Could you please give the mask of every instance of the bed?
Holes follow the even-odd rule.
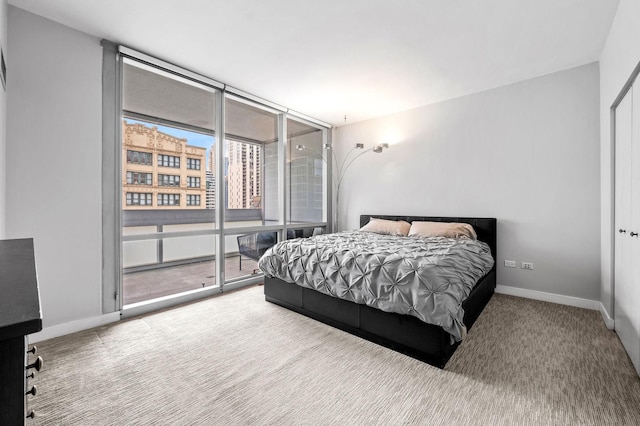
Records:
[[[264,286],[264,292],[266,300],[355,335],[405,354],[438,367],[443,368],[460,343],[460,338],[454,339],[450,333],[440,326],[424,322],[414,316],[385,311],[366,305],[334,297],[312,289],[300,286],[266,274]],[[425,216],[361,215],[360,220],[361,227],[368,223],[371,218],[397,221],[402,220],[410,223],[417,221],[466,223],[472,225],[479,241],[483,241],[489,247],[492,258],[496,260],[496,218],[435,217]],[[464,311],[463,320],[466,331],[470,329],[492,296],[496,285],[496,269],[494,261],[491,267],[472,287],[470,292],[461,304]]]

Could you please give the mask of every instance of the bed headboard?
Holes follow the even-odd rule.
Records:
[[[478,239],[488,244],[492,254],[497,263],[496,251],[497,245],[497,218],[480,218],[458,217],[442,217],[420,216],[404,216],[382,215],[360,215],[360,228],[368,223],[371,217],[389,220],[403,220],[408,222],[417,221],[452,222],[468,223],[472,225],[476,232]]]

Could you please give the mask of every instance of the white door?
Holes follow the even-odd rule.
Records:
[[[640,96],[633,96],[633,87],[616,108],[615,159],[615,227],[616,231],[615,244],[615,257],[614,318],[616,331],[639,374],[640,374],[640,238],[638,234],[640,230]]]

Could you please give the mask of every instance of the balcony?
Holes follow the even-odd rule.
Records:
[[[220,235],[214,226],[215,210],[209,209],[187,210],[123,210],[123,246],[122,250],[123,266],[123,290],[122,299],[124,306],[194,290],[215,286],[216,282],[216,251]],[[230,283],[261,274],[256,261],[244,256],[240,259],[236,236],[255,232],[266,225],[274,225],[263,220],[261,209],[230,209],[225,212],[225,251],[224,255],[225,283]],[[302,224],[301,228],[289,231],[289,238],[311,235],[318,224]]]
[[[123,304],[126,305],[207,287],[215,286],[215,261],[200,261],[202,262],[180,264],[172,266],[156,268],[123,274]],[[232,255],[225,258],[225,277],[230,281],[260,273],[256,261],[243,257],[242,262],[242,270],[239,269],[239,255]]]

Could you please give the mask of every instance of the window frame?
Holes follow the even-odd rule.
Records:
[[[126,192],[126,205],[131,206],[153,206],[153,194],[146,192]],[[144,195],[145,202],[140,202]],[[134,199],[138,201],[134,203]]]
[[[167,154],[157,154],[157,167],[176,168],[180,169],[181,165],[181,157]]]
[[[123,310],[121,294],[122,278],[122,242],[129,239],[121,236],[122,222],[121,216],[123,183],[120,172],[112,173],[122,168],[122,145],[121,121],[124,116],[122,106],[123,92],[122,76],[124,59],[136,61],[183,79],[210,87],[215,98],[215,130],[217,158],[223,158],[224,138],[217,137],[224,134],[224,101],[229,96],[277,113],[278,127],[278,163],[277,180],[280,223],[274,225],[225,229],[224,223],[225,213],[223,208],[216,208],[215,228],[208,232],[217,236],[216,250],[220,253],[225,253],[225,238],[239,233],[266,230],[277,230],[281,238],[292,225],[287,223],[289,191],[286,180],[286,121],[290,118],[323,128],[325,143],[331,144],[331,125],[314,119],[248,93],[137,51],[103,40],[103,78],[107,79],[103,87],[103,156],[104,162],[103,177],[103,248],[106,256],[103,271],[103,313],[119,311],[122,316],[129,316],[205,296],[205,292],[197,296],[181,295],[161,304],[138,309]],[[217,256],[216,270],[221,272],[216,277],[218,286],[212,292],[222,292],[260,281],[261,277],[252,278],[235,282],[225,282],[223,256]],[[224,194],[223,179],[215,179],[215,200],[217,206],[224,206]],[[325,215],[323,223],[293,224],[296,229],[320,226],[330,230],[332,226],[331,215]],[[330,212],[332,191],[329,178],[325,199]],[[217,161],[215,175],[224,177],[224,166],[222,161]],[[179,160],[171,167],[158,164],[158,167],[180,169],[182,165]],[[145,239],[158,238],[152,234],[141,236]],[[179,194],[173,205],[179,208]],[[207,197],[203,195],[200,199],[200,206]],[[146,117],[131,117],[144,121]],[[332,174],[329,163],[328,178]],[[154,166],[153,157],[148,165]],[[173,125],[165,121],[164,125]]]
[[[186,194],[186,206],[201,206],[201,195],[199,194]],[[196,201],[198,202],[196,204],[195,200]]]
[[[126,180],[128,185],[137,185],[152,186],[153,184],[153,173],[145,172],[127,171]],[[145,183],[141,183],[141,178],[138,183],[134,183],[134,175],[145,175],[145,180],[144,178]]]
[[[130,164],[135,164],[147,166],[152,166],[153,164],[153,154],[149,152],[133,150],[127,150],[127,163]],[[143,162],[135,161],[131,161],[132,157],[136,156],[136,158],[141,155],[144,156],[145,160],[147,158],[150,160]]]
[[[169,187],[180,187],[180,175],[175,175],[162,173],[158,173],[158,186]],[[169,178],[170,179],[165,179],[165,178]],[[171,179],[171,178],[175,178],[176,179]]]
[[[196,158],[187,157],[186,159],[187,165],[187,170],[201,170],[201,160]]]
[[[176,193],[158,193],[156,199],[157,197],[157,202],[156,207],[167,207],[180,206],[180,195],[182,194]]]

